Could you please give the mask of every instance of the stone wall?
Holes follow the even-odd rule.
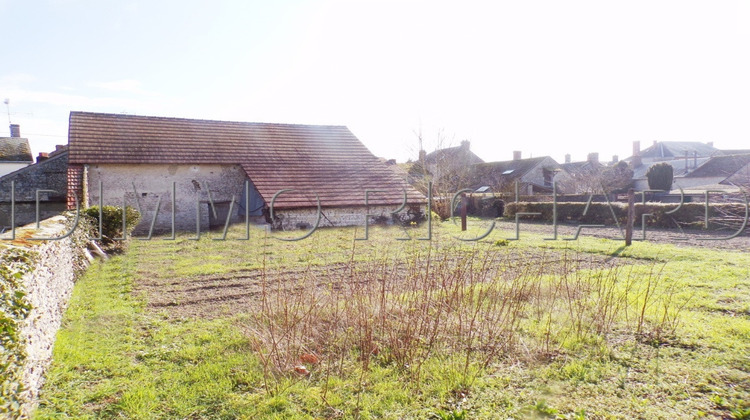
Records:
[[[405,209],[393,216],[391,212],[397,210],[400,206],[371,206],[367,208],[363,206],[353,207],[322,208],[320,222],[318,227],[343,226],[364,226],[366,214],[370,215],[369,224],[382,223],[390,224],[421,220],[424,216],[424,207],[417,205],[407,205]],[[274,211],[274,219],[271,226],[275,229],[286,230],[311,229],[315,224],[317,213],[317,208],[306,208],[304,209],[286,209]]]
[[[64,216],[56,216],[41,222],[40,229],[35,229],[35,224],[18,228],[16,232],[16,240],[2,243],[3,245],[25,249],[31,257],[31,269],[22,276],[21,281],[26,297],[32,308],[25,320],[20,325],[20,335],[25,342],[26,352],[22,380],[25,390],[20,397],[23,402],[22,411],[27,415],[32,411],[36,404],[39,391],[44,381],[45,373],[51,361],[53,345],[72,291],[77,276],[85,266],[85,242],[83,229],[79,228],[69,237],[59,240],[33,241],[29,237],[56,237],[67,233],[69,224]]]
[[[39,163],[27,166],[23,169],[7,175],[0,178],[0,226],[9,227],[11,222],[11,184],[15,182],[15,225],[20,226],[36,221],[36,196],[38,190],[49,190],[39,193],[40,207],[40,220],[58,214],[65,210],[65,206],[67,191],[67,151],[59,152],[48,159]]]
[[[211,198],[217,206],[218,222],[223,227],[229,203],[234,195],[235,202],[231,222],[245,221],[240,214],[238,206],[245,187],[246,173],[237,165],[207,164],[184,165],[172,164],[100,164],[87,166],[84,170],[85,188],[88,193],[88,205],[99,205],[99,182],[101,181],[104,205],[122,206],[124,197],[127,205],[138,209],[138,202],[143,211],[140,223],[134,233],[141,235],[148,232],[160,197],[161,202],[155,225],[154,232],[163,232],[171,230],[172,207],[172,183],[175,182],[175,228],[179,231],[194,231],[196,227],[197,206],[200,206],[200,225],[202,230],[208,229],[214,220],[210,213],[209,197],[206,186],[210,189]],[[255,207],[257,203],[251,203],[251,208]]]
[[[29,166],[0,178],[0,202],[10,202],[11,186],[11,181],[15,181],[15,202],[36,202],[36,190],[52,190],[56,192],[45,192],[40,194],[40,201],[57,201],[64,202],[67,192],[67,168],[68,156],[67,152],[63,152],[39,163]]]
[[[36,222],[36,203],[15,203],[15,214],[13,218],[11,203],[0,203],[0,226],[6,228],[6,232],[11,226],[12,221],[17,227]],[[66,203],[63,201],[50,201],[44,202],[40,201],[39,210],[39,219],[40,221],[60,214],[66,210]]]

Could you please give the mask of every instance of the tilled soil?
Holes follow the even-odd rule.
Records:
[[[285,293],[311,293],[311,288],[336,290],[358,282],[377,281],[386,277],[390,281],[403,281],[427,269],[427,260],[407,262],[403,259],[387,262],[377,261],[302,266],[278,270],[261,270],[239,269],[226,273],[179,278],[144,276],[136,282],[136,291],[144,292],[151,310],[165,313],[170,317],[195,317],[210,318],[255,311],[265,291],[283,289]],[[517,249],[499,247],[492,263],[496,266],[487,273],[488,277],[512,276],[525,271],[540,274],[568,272],[585,268],[607,269],[634,261],[599,255],[587,254],[566,250],[536,249],[531,248]],[[733,239],[721,239],[734,232],[721,231],[648,229],[646,233],[646,241],[651,242],[712,249],[750,251],[750,235],[747,230]],[[615,227],[584,228],[579,235],[609,239],[624,246],[623,231]],[[524,222],[520,227],[520,240],[524,241],[524,233],[532,232],[552,237],[553,231],[551,224],[530,223]],[[558,224],[558,241],[574,237],[578,227],[573,225]],[[464,257],[432,256],[442,261],[430,261],[433,266],[468,263]],[[497,222],[496,229],[506,232],[515,232],[514,222]],[[642,231],[636,228],[633,235],[634,241],[642,237]]]
[[[416,275],[423,275],[428,264],[425,260],[412,261],[399,260],[387,262],[377,261],[315,265],[279,270],[239,270],[221,274],[203,275],[184,278],[140,278],[136,284],[136,292],[144,292],[150,310],[163,313],[172,318],[189,317],[212,318],[256,311],[264,294],[278,296],[279,287],[286,293],[311,293],[313,287],[322,290],[336,290],[359,283],[377,281],[406,281]],[[498,248],[491,260],[483,261],[489,268],[485,274],[485,281],[500,277],[507,278],[525,274],[534,275],[569,272],[581,269],[599,268],[604,269],[613,268],[623,263],[621,259],[562,250],[540,250]],[[469,264],[466,257],[432,256],[431,270],[448,269],[454,270],[458,264]]]

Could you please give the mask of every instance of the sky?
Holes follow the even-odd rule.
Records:
[[[69,111],[82,111],[256,122],[346,125],[375,155],[405,161],[418,155],[420,136],[427,151],[469,140],[473,151],[486,161],[509,160],[516,149],[525,157],[549,155],[561,162],[568,152],[576,162],[597,151],[602,161],[629,156],[636,139],[644,148],[654,141],[710,141],[724,149],[750,148],[750,1],[631,0],[627,1],[580,0],[466,1],[179,1],[0,0],[2,55],[0,67],[0,99],[9,99],[10,121],[21,125],[21,136],[29,138],[35,155],[66,143]],[[0,118],[7,119],[8,109],[2,108]]]

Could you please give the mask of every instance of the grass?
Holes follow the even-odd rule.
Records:
[[[744,418],[750,397],[750,254],[640,242],[624,250],[619,242],[582,236],[578,241],[544,241],[545,236],[521,231],[521,241],[503,241],[515,235],[514,230],[497,231],[476,244],[451,238],[461,234],[450,224],[435,225],[433,241],[398,241],[404,232],[396,228],[371,228],[369,241],[352,241],[362,229],[323,229],[301,242],[280,242],[260,231],[253,231],[251,241],[213,241],[208,234],[197,242],[181,237],[174,241],[133,241],[126,253],[93,266],[77,284],[55,346],[54,360],[35,418],[475,418]],[[222,294],[212,301],[203,299],[208,293],[224,293],[228,283],[244,283],[253,276],[257,284],[248,299]],[[410,231],[413,237],[426,236],[423,227]],[[316,363],[299,359],[314,354]],[[243,235],[238,227],[229,238]],[[295,372],[302,364],[309,374]]]

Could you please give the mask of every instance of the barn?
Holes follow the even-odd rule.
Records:
[[[319,226],[343,226],[364,224],[366,217],[388,222],[420,217],[424,211],[425,197],[376,157],[344,126],[307,125],[237,122],[82,112],[71,112],[69,126],[68,207],[96,205],[134,206],[143,212],[140,230],[154,222],[156,230],[166,230],[173,225],[178,230],[192,230],[223,226],[227,218],[232,222],[242,222],[248,216],[255,221],[270,223],[274,228],[286,230],[314,226],[320,212]],[[396,215],[391,214],[402,207],[406,197],[406,206]]]

